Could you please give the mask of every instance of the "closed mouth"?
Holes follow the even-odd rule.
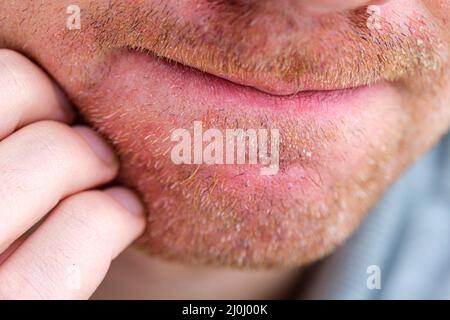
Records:
[[[164,56],[160,56],[145,48],[140,47],[134,48],[128,47],[129,52],[144,54],[157,59],[166,64],[170,65],[186,72],[194,72],[199,75],[213,79],[222,81],[223,83],[227,82],[231,85],[239,86],[248,90],[252,89],[260,93],[263,93],[273,98],[294,98],[300,96],[305,97],[312,97],[319,94],[323,97],[335,97],[344,93],[348,93],[365,86],[377,84],[375,82],[371,83],[368,81],[360,85],[354,85],[344,86],[335,84],[331,81],[327,81],[319,82],[315,80],[309,81],[304,79],[295,81],[281,81],[275,77],[247,72],[242,72],[238,75],[228,73],[205,66],[202,68],[197,66],[201,65],[195,62],[191,63],[183,62],[169,58]]]

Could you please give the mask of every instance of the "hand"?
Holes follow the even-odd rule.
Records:
[[[102,280],[112,260],[143,232],[145,221],[142,207],[137,197],[130,191],[121,187],[112,187],[105,190],[91,190],[101,185],[111,182],[117,174],[119,164],[112,151],[95,132],[84,126],[69,126],[75,115],[62,93],[47,75],[29,60],[14,51],[0,50],[0,299],[82,299],[90,297]]]

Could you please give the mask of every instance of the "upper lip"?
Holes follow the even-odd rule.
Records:
[[[330,85],[321,82],[315,79],[307,79],[306,75],[302,79],[295,82],[282,80],[270,74],[242,73],[238,76],[218,71],[208,66],[200,66],[194,61],[185,62],[166,57],[159,57],[166,60],[198,71],[204,73],[209,74],[241,86],[253,88],[261,92],[274,96],[291,96],[302,92],[323,91],[332,91],[350,89],[360,86],[361,85],[349,86]],[[140,52],[145,52],[151,55],[156,55],[148,49],[136,48],[134,49]]]

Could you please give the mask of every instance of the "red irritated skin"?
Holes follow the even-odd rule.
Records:
[[[148,227],[138,244],[150,254],[185,262],[245,267],[300,266],[328,254],[349,236],[389,184],[446,132],[449,126],[450,83],[448,78],[449,56],[449,1],[394,0],[380,6],[376,17],[365,7],[335,11],[309,9],[302,1],[164,1],[81,1],[81,30],[67,30],[66,25],[68,1],[46,2],[25,1],[0,3],[0,44],[22,52],[35,60],[60,83],[86,120],[107,137],[121,157],[121,181],[140,192],[148,210]],[[171,158],[173,130],[185,128],[192,132],[194,121],[201,121],[203,129],[278,129],[280,134],[279,171],[273,176],[260,175],[261,165],[175,164]]]

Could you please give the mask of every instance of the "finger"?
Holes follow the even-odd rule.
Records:
[[[73,119],[74,115],[65,96],[55,83],[37,66],[20,54],[10,50],[0,49],[0,139],[5,137],[15,130],[33,122],[41,120],[55,120],[65,122],[69,122]]]
[[[68,198],[58,205],[42,224],[0,267],[0,299],[85,299],[90,297],[105,276],[111,261],[143,232],[145,225],[144,210],[136,196],[129,191],[121,188],[113,188],[105,192],[97,191],[91,191],[83,192]]]
[[[21,236],[2,252],[0,254],[0,265],[9,258],[10,255],[27,239],[34,231],[39,225],[39,223],[38,223],[33,226],[33,227],[29,229]]]
[[[14,133],[0,143],[0,253],[45,215],[63,198],[71,194],[111,181],[116,175],[118,165],[113,152],[102,139],[91,130],[85,127],[78,127],[72,128],[61,123],[50,121],[41,121],[25,127]]]

